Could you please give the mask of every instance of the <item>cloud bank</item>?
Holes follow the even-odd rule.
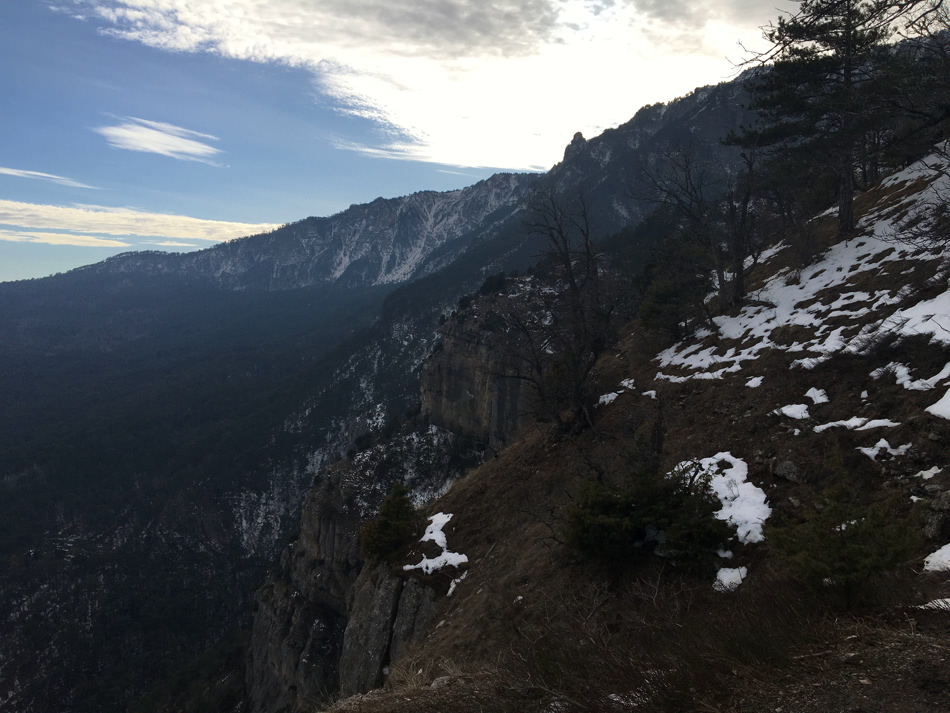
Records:
[[[737,40],[752,41],[760,35],[757,27],[775,16],[774,0],[726,0],[717,3],[683,0],[400,0],[76,0],[71,7],[94,21],[105,34],[168,51],[213,53],[228,58],[302,66],[312,71],[317,88],[343,112],[373,120],[379,127],[379,140],[372,146],[341,141],[340,145],[374,155],[476,167],[546,168],[557,159],[576,130],[590,135],[628,119],[641,105],[678,96],[698,85],[720,81],[733,72],[724,55],[738,56]],[[168,133],[141,121],[112,128],[107,137],[123,147],[160,145],[160,138],[142,131],[147,129],[212,150],[199,136]],[[215,154],[179,150],[174,157],[205,161]]]
[[[92,130],[105,137],[109,144],[116,148],[142,152],[154,153],[181,160],[196,161],[212,164],[211,158],[222,151],[197,139],[218,140],[217,137],[182,128],[171,124],[130,117],[119,125],[99,127]]]
[[[134,243],[141,243],[140,238],[153,238],[152,244],[186,247],[192,245],[179,242],[193,240],[216,242],[270,231],[280,226],[273,224],[252,224],[201,219],[185,216],[151,213],[122,208],[82,205],[70,207],[24,203],[0,199],[0,240],[19,242],[42,242],[52,244],[97,247],[130,247]]]

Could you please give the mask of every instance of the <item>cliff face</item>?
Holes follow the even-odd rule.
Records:
[[[417,629],[425,626],[434,596],[378,568],[361,573],[360,536],[361,524],[372,517],[395,481],[403,481],[418,504],[440,495],[451,482],[479,460],[479,453],[448,432],[433,427],[407,432],[329,467],[306,498],[302,509],[300,537],[281,554],[279,567],[270,573],[258,595],[247,666],[247,684],[252,712],[301,711],[342,686],[346,692],[362,692],[376,685],[392,652],[398,653]]]
[[[340,693],[345,696],[363,693],[381,685],[390,663],[398,660],[408,644],[420,638],[429,630],[435,609],[436,591],[418,580],[397,575],[388,564],[382,563],[371,569],[364,570],[351,591],[348,622],[344,636],[340,664]]]
[[[253,711],[295,710],[303,700],[317,699],[335,685],[340,646],[346,619],[345,593],[355,580],[360,570],[359,543],[359,514],[347,505],[347,496],[342,483],[342,468],[338,468],[308,494],[303,506],[299,539],[282,553],[279,568],[269,574],[265,584],[256,594],[257,607],[250,646],[247,676]]]
[[[467,434],[497,451],[512,441],[518,431],[530,422],[532,392],[528,383],[516,377],[518,362],[509,345],[508,337],[499,321],[506,297],[500,295],[477,303],[463,313],[450,317],[441,327],[442,347],[423,365],[422,376],[423,413],[435,424],[450,431]]]

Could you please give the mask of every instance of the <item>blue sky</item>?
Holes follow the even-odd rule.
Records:
[[[43,276],[134,249],[193,250],[313,215],[330,215],[356,203],[423,190],[449,190],[471,184],[499,170],[545,170],[558,161],[575,130],[590,136],[629,119],[639,106],[679,96],[696,86],[727,79],[734,71],[727,57],[741,59],[736,40],[753,41],[775,12],[772,1],[732,0],[711,4],[677,0],[284,0],[14,0],[0,5],[0,281]]]

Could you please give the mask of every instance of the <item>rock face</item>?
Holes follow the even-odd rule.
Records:
[[[515,358],[507,346],[506,338],[497,325],[498,311],[502,309],[502,297],[492,300],[481,300],[470,308],[446,321],[441,328],[442,346],[423,366],[422,375],[423,413],[435,424],[450,431],[467,434],[497,451],[512,441],[516,433],[531,421],[531,391],[526,382],[515,377]]]
[[[396,618],[403,581],[390,573],[390,567],[381,562],[362,578],[359,586],[354,588],[349,622],[346,629],[340,663],[340,690],[342,695],[347,696],[367,691],[381,684],[384,666],[388,661],[393,625]]]
[[[247,679],[252,711],[297,710],[301,702],[321,698],[336,687],[337,665],[346,619],[345,594],[359,573],[361,564],[359,553],[359,516],[345,505],[347,498],[338,479],[328,477],[308,494],[303,507],[300,538],[282,553],[279,571],[271,573],[256,596],[257,605],[247,664]]]
[[[469,466],[479,463],[480,454],[449,433],[431,428],[409,431],[329,467],[304,500],[299,538],[282,552],[279,568],[271,572],[256,596],[257,603],[246,670],[250,709],[256,713],[305,710],[340,687],[347,692],[362,692],[376,685],[384,667],[431,619],[434,594],[420,583],[405,583],[382,566],[364,571],[360,548],[360,532],[363,522],[375,516],[379,505],[397,479],[406,484],[418,504],[438,495]]]
[[[405,579],[397,574],[384,562],[371,569],[364,570],[352,591],[349,620],[345,633],[340,661],[340,693],[345,696],[364,693],[381,684],[387,667],[399,659],[407,645],[427,632],[432,621],[436,598],[434,590],[415,579]]]

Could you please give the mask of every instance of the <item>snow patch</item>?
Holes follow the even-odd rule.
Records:
[[[442,528],[452,519],[453,514],[437,513],[429,518],[430,523],[419,542],[433,542],[443,550],[441,554],[433,558],[424,557],[421,561],[414,565],[406,565],[402,568],[406,571],[420,568],[424,573],[429,574],[442,569],[447,566],[459,567],[460,565],[468,563],[468,557],[464,554],[448,551],[446,536]]]
[[[938,401],[925,409],[925,411],[941,418],[950,420],[950,390],[948,390],[942,398]]]
[[[743,460],[735,457],[729,452],[720,452],[714,456],[696,461],[686,461],[676,466],[675,470],[693,467],[698,463],[703,472],[711,474],[710,487],[722,504],[722,509],[716,513],[716,517],[736,526],[738,540],[743,544],[763,541],[762,524],[772,513],[764,491],[748,481],[748,466]]]
[[[804,395],[812,400],[815,405],[817,405],[830,402],[825,390],[818,389],[813,387]]]
[[[902,424],[885,419],[878,419],[870,420],[860,417],[854,417],[850,419],[831,422],[819,425],[814,428],[814,432],[818,433],[834,427],[843,427],[848,429],[861,431],[884,427],[897,427]]]
[[[903,456],[912,446],[912,444],[906,444],[895,448],[890,446],[889,442],[885,439],[881,439],[873,447],[859,447],[856,449],[863,453],[873,460],[876,460],[881,451],[885,451],[892,456]]]
[[[724,592],[734,591],[740,585],[747,575],[747,567],[739,567],[737,568],[722,568],[718,570],[716,580],[713,586],[717,591]]]
[[[458,584],[466,578],[468,573],[467,569],[462,575],[452,580],[452,581],[446,594],[447,597],[451,596],[454,592]]]
[[[777,415],[784,415],[790,418],[799,419],[806,419],[810,417],[807,404],[790,404],[792,405],[787,405],[773,411],[770,413]]]
[[[946,571],[950,570],[950,544],[948,544],[926,557],[924,561],[924,571]]]
[[[940,372],[931,378],[915,380],[911,378],[909,366],[896,362],[892,362],[885,366],[870,373],[873,378],[878,379],[890,373],[894,374],[897,383],[908,390],[916,390],[921,391],[928,390],[932,390],[936,385],[950,377],[950,363],[944,366]]]
[[[950,611],[950,598],[943,598],[934,600],[922,605],[919,605],[915,608],[927,610],[935,610]]]

